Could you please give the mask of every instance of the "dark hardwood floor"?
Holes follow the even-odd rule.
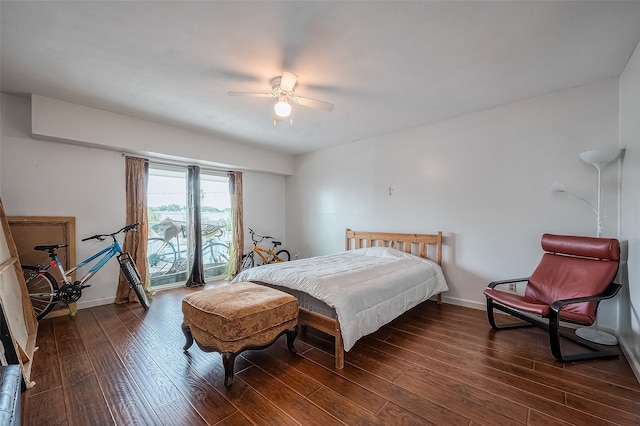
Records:
[[[187,353],[183,352],[181,297],[195,290],[183,289],[164,291],[154,296],[147,313],[138,305],[107,305],[79,311],[76,317],[62,316],[40,322],[32,378],[37,384],[22,394],[23,425],[266,425],[424,425],[515,425],[598,425],[603,424],[640,425],[640,385],[622,354],[620,358],[561,365],[552,359],[545,334],[533,328],[492,332],[483,311],[427,301],[361,341],[347,354],[345,370],[335,370],[331,341],[311,328],[296,341],[297,355],[289,353],[284,337],[267,350],[246,352],[236,360],[236,376],[232,388],[224,388],[221,355],[201,352],[194,344]]]

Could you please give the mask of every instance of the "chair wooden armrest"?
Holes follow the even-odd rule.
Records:
[[[611,282],[604,292],[598,295],[592,296],[558,300],[552,303],[551,307],[551,311],[558,315],[561,309],[565,306],[571,304],[588,302],[599,301],[609,299],[614,297],[618,292],[621,289],[622,285],[617,283]]]
[[[492,289],[499,285],[512,284],[512,283],[525,282],[529,280],[529,276],[524,278],[511,279],[496,281],[492,281],[494,282],[489,283],[487,287]]]

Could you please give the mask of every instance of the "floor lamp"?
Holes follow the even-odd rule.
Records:
[[[554,192],[565,192],[581,200],[591,207],[596,214],[597,219],[596,224],[596,236],[600,238],[602,231],[602,224],[601,211],[602,205],[601,174],[602,170],[610,163],[619,157],[624,150],[621,148],[605,148],[580,153],[579,158],[586,163],[592,165],[596,168],[598,173],[597,188],[597,203],[595,206],[584,198],[565,190],[564,186],[556,182],[553,187]],[[598,321],[596,312],[596,319],[594,324],[594,328],[580,328],[576,330],[576,334],[583,339],[593,342],[606,345],[616,345],[618,342],[616,336],[598,329]]]

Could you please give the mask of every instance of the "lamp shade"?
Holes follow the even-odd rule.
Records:
[[[602,149],[599,149],[588,151],[583,152],[579,154],[579,158],[586,163],[590,164],[600,170],[612,161],[619,157],[624,150],[625,149],[619,148],[606,148]]]

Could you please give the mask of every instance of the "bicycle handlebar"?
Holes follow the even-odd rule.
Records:
[[[124,227],[119,231],[113,234],[116,234],[123,231],[125,233],[135,229],[140,225],[139,221],[138,223],[135,223],[127,225]]]
[[[125,233],[135,229],[141,224],[139,223],[133,223],[135,224],[130,224],[125,226],[119,230],[113,233],[109,234],[97,234],[93,236],[82,239],[81,241],[86,241],[94,239],[96,239],[103,242],[106,237],[111,237],[115,239],[115,236],[120,233],[123,232]]]
[[[248,228],[253,242],[256,243],[260,242],[265,239],[275,239],[274,237],[266,235],[263,236],[256,233],[250,228]],[[254,237],[254,235],[261,238],[259,239],[261,240],[256,240]]]

